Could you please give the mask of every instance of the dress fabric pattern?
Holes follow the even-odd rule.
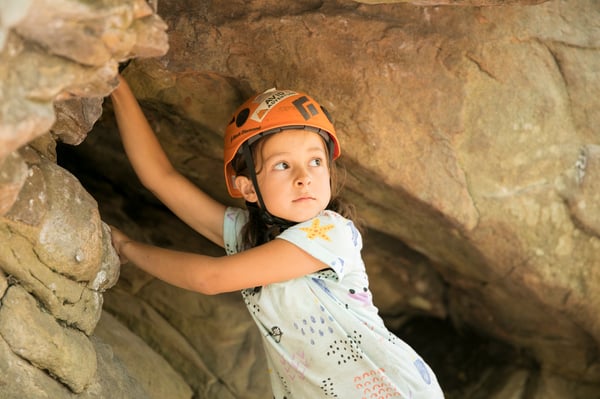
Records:
[[[351,221],[332,211],[324,211],[315,218],[288,228],[275,239],[287,240],[327,265],[322,271],[284,282],[242,290],[244,300],[262,335],[267,358],[273,393],[275,399],[338,398],[349,399],[410,398],[415,399],[444,398],[433,371],[410,346],[387,330],[373,303],[365,268],[361,255],[362,237]],[[225,215],[224,228],[225,247],[228,255],[241,251],[240,233],[248,218],[247,212],[238,208],[228,208]],[[291,260],[282,259],[280,267],[288,267]]]

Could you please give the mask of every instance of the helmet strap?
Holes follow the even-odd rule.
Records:
[[[250,178],[253,184],[255,192],[256,192],[259,206],[260,217],[268,228],[265,232],[265,242],[270,241],[273,229],[273,228],[278,227],[282,231],[298,223],[272,215],[267,209],[261,194],[257,179],[254,162],[251,149],[247,142],[242,143],[242,152],[249,172]]]

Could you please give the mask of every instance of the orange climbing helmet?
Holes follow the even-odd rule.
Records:
[[[305,93],[286,90],[271,89],[255,95],[242,104],[235,112],[225,131],[224,144],[224,170],[227,187],[230,195],[235,198],[239,198],[243,196],[236,187],[234,182],[236,175],[232,165],[233,160],[237,154],[241,153],[243,144],[249,146],[261,137],[287,129],[307,129],[320,134],[328,144],[331,160],[338,158],[341,152],[340,147],[333,124],[326,109]]]

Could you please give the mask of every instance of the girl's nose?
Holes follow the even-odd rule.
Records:
[[[295,183],[298,186],[302,186],[310,184],[311,180],[310,175],[304,170],[303,170],[298,173]]]

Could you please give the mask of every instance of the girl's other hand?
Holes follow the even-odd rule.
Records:
[[[126,235],[121,231],[115,227],[111,225],[110,227],[112,244],[116,251],[119,257],[121,265],[129,262],[129,261],[123,252],[123,247],[128,243],[133,241]]]

